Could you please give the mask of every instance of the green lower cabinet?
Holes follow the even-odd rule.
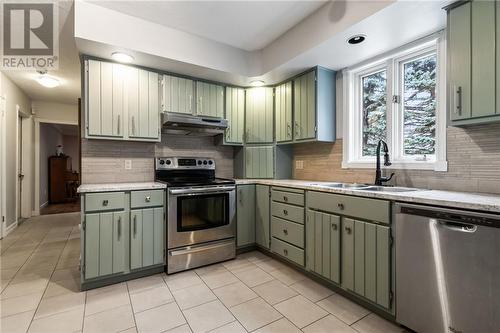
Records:
[[[385,308],[390,308],[390,227],[379,225],[373,223],[360,221],[347,218],[342,218],[342,286],[351,291],[366,298],[375,303],[380,305]]]
[[[256,185],[256,196],[255,219],[255,240],[257,244],[269,250],[270,246],[270,190],[269,186],[265,185]]]
[[[335,215],[309,210],[308,209],[306,223],[306,268],[310,271],[314,272],[336,283],[340,283],[340,217]]]
[[[130,223],[130,267],[132,270],[159,264],[163,264],[164,234],[163,218],[164,214],[163,207],[153,208],[131,210],[130,214],[131,218]]]
[[[114,274],[121,273],[126,270],[125,258],[127,233],[125,212],[121,211],[119,212],[112,212],[89,214],[85,215],[85,269],[85,279],[89,279]]]
[[[255,203],[256,195],[255,193],[256,189],[256,185],[237,185],[237,205],[236,209],[237,213],[237,247],[251,245],[255,243],[255,219],[256,207]]]

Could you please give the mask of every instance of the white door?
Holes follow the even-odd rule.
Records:
[[[0,238],[3,238],[6,223],[5,218],[5,199],[6,201],[5,192],[5,140],[6,140],[5,136],[6,132],[5,125],[5,116],[6,101],[4,97],[0,95]]]
[[[17,142],[18,148],[17,147],[18,155],[17,169],[18,177],[18,186],[17,209],[17,216],[18,222],[22,217],[22,197],[23,193],[22,192],[24,175],[23,172],[23,146],[22,142],[23,134],[23,120],[21,116],[18,116],[18,138]]]

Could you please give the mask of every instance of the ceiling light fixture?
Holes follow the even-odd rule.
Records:
[[[45,70],[41,70],[37,72],[40,74],[35,80],[41,85],[48,88],[52,88],[56,87],[60,85],[60,81],[56,78],[47,75],[47,71]]]
[[[112,59],[119,62],[124,63],[131,63],[134,59],[135,58],[125,53],[119,52],[113,52],[111,55]]]
[[[252,80],[254,81],[250,81],[250,85],[253,87],[260,87],[264,85],[265,83],[264,81],[260,80]]]
[[[355,35],[349,38],[348,38],[347,42],[350,44],[354,45],[359,44],[365,41],[366,37],[366,35],[360,34],[356,35]]]

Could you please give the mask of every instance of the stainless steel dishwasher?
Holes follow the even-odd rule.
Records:
[[[396,299],[396,321],[420,333],[487,333],[500,332],[500,215],[407,204],[395,204],[395,233]]]

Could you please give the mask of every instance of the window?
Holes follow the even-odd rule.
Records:
[[[444,54],[444,42],[441,32],[422,41],[416,42],[406,47],[374,60],[344,71],[346,111],[344,118],[344,145],[343,168],[373,168],[377,146],[380,139],[386,141],[390,148],[392,168],[411,169],[427,169],[439,171],[447,171],[446,154],[446,123],[444,75],[445,71]]]

